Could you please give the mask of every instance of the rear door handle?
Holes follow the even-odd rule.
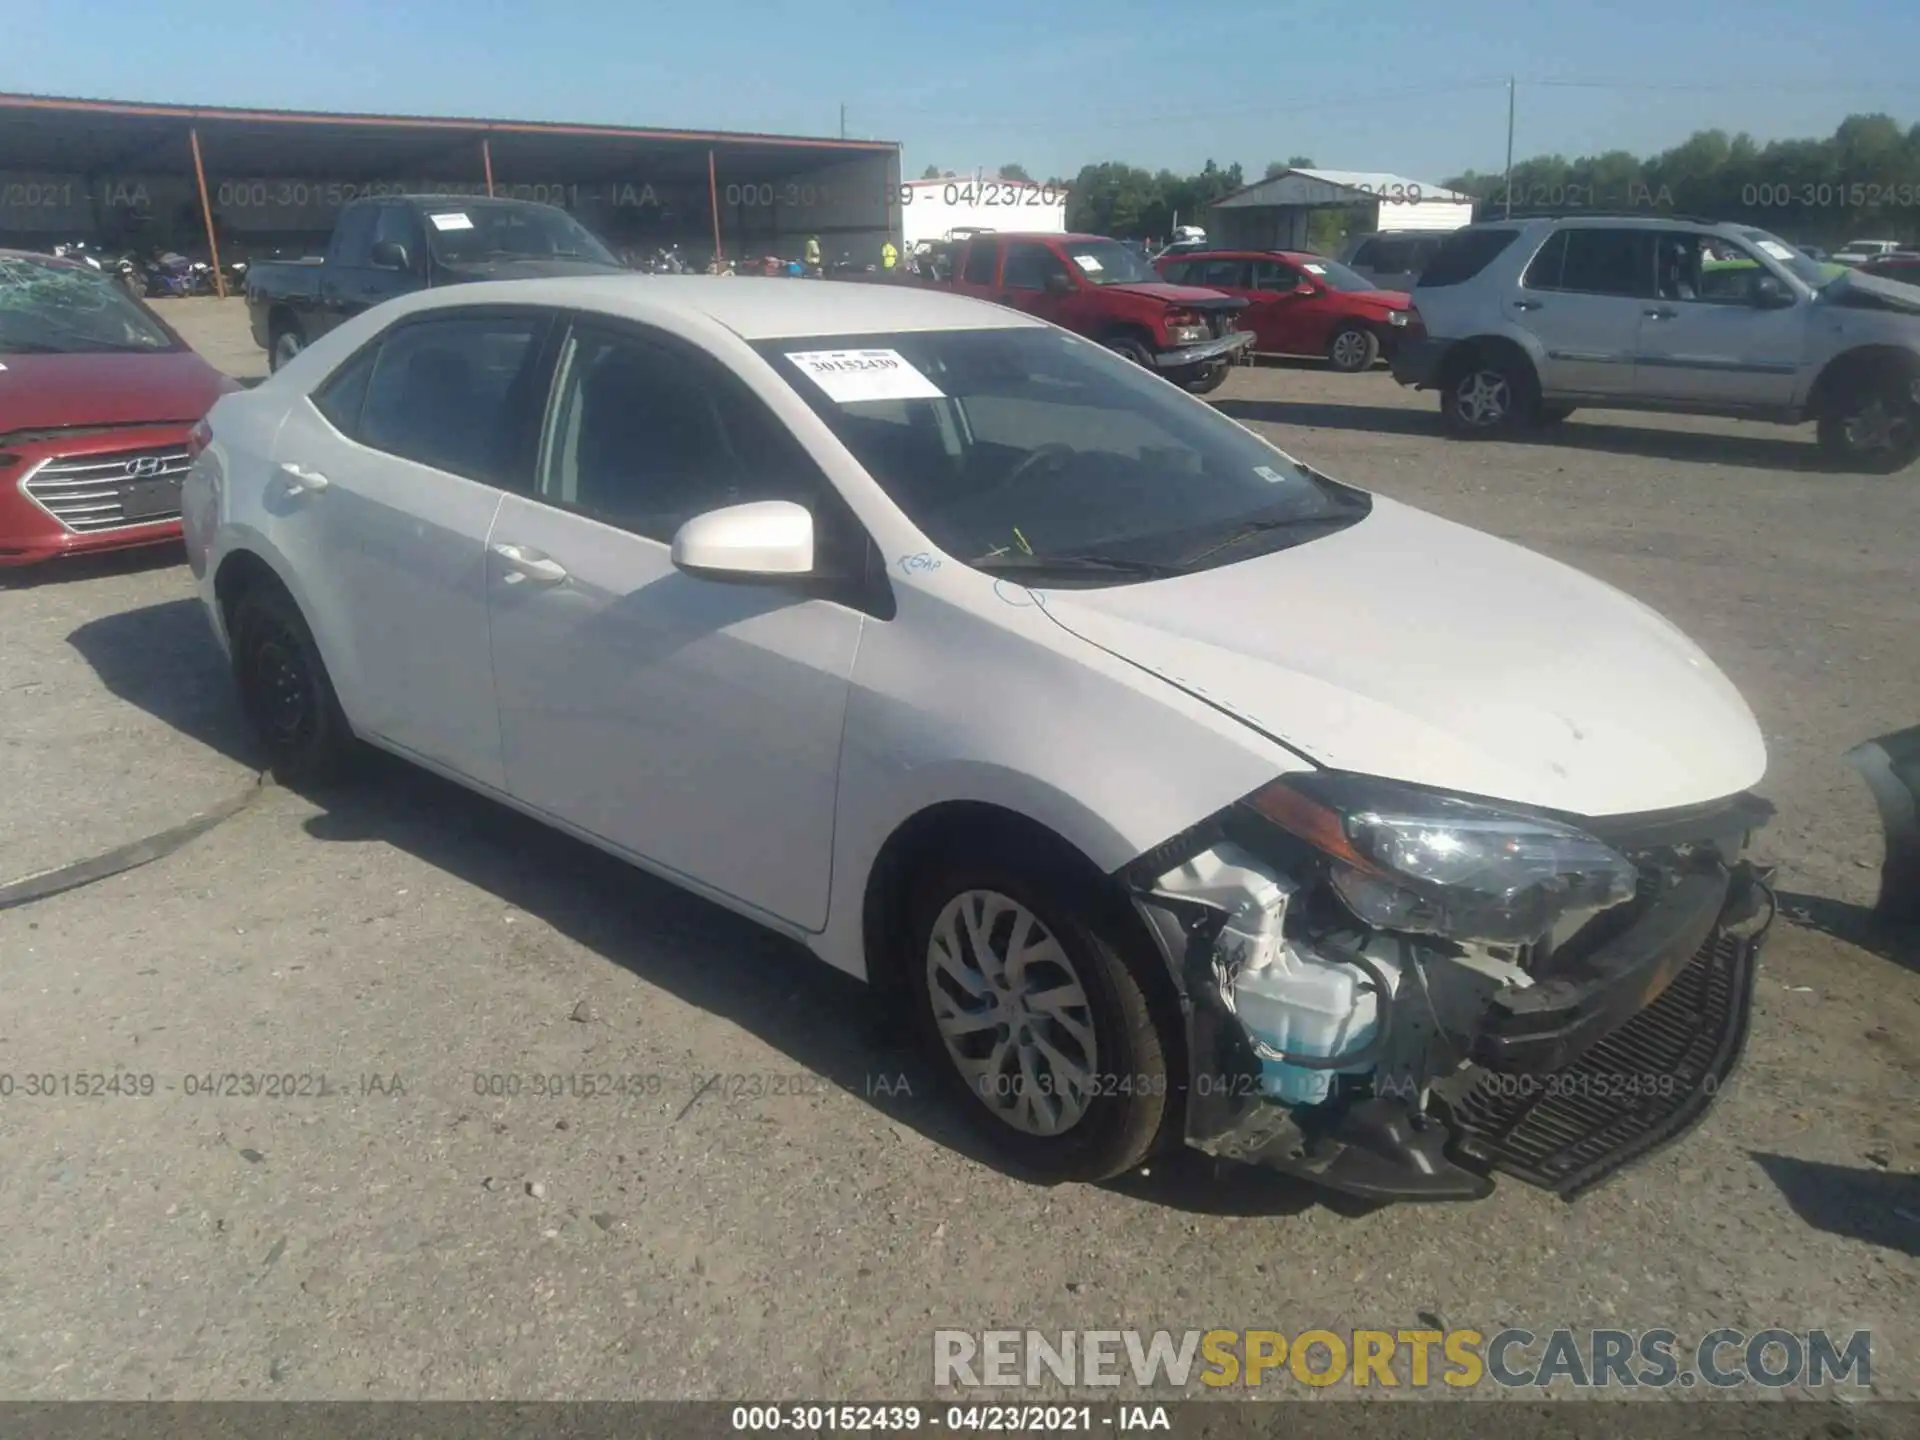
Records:
[[[550,585],[565,581],[568,577],[568,571],[557,562],[541,553],[513,544],[497,544],[490,546],[491,552],[501,560],[506,570],[503,580],[508,584],[530,583]]]
[[[1647,318],[1661,320],[1676,318],[1678,313],[1675,309],[1665,307],[1647,309],[1643,313]]]
[[[331,483],[325,475],[308,469],[294,462],[282,462],[278,468],[282,476],[285,493],[292,495],[324,492]]]

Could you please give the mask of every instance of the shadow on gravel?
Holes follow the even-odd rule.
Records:
[[[1548,430],[1497,441],[1461,442],[1632,455],[1680,463],[1713,464],[1765,470],[1822,473],[1828,468],[1815,446],[1797,439],[1682,431],[1575,419]],[[1439,421],[1431,411],[1378,406],[1229,398],[1212,402],[1218,411],[1244,423],[1266,423],[1370,433],[1440,436]]]
[[[385,842],[463,880],[678,998],[740,1026],[898,1123],[1001,1173],[1023,1178],[980,1144],[914,1044],[909,1023],[867,986],[824,965],[801,946],[475,793],[384,754],[368,751],[353,782],[306,795],[325,812],[306,822],[307,835],[320,844]],[[250,766],[259,759],[240,715],[224,663],[196,600],[182,600],[96,619],[69,637],[111,692],[194,739]],[[1224,1166],[1215,1180],[1204,1157],[1182,1153],[1107,1187],[1164,1206],[1206,1214],[1297,1214],[1322,1198],[1308,1187],[1262,1172]],[[730,1103],[717,1089],[688,1108]]]
[[[1898,924],[1883,919],[1867,907],[1830,898],[1782,891],[1776,895],[1781,920],[1801,928],[1813,930],[1855,946],[1910,971],[1920,974],[1920,924]]]
[[[131,575],[185,565],[185,553],[179,541],[140,548],[60,558],[31,565],[0,567],[0,590],[20,590],[125,575]]]
[[[1885,1247],[1911,1256],[1920,1255],[1920,1176],[1806,1161],[1764,1152],[1750,1152],[1754,1160],[1771,1178],[1798,1217],[1813,1228],[1844,1238]]]

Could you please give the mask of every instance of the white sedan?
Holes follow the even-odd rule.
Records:
[[[1770,807],[1749,793],[1766,768],[1762,739],[1743,699],[1694,644],[1639,602],[1546,558],[1319,475],[1179,389],[1084,340],[1003,307],[907,287],[627,276],[470,285],[397,299],[342,325],[256,389],[222,399],[196,433],[184,504],[190,561],[248,714],[284,782],[322,783],[365,743],[396,753],[801,940],[830,965],[890,988],[983,1131],[1037,1178],[1107,1178],[1180,1141],[1375,1198],[1484,1195],[1496,1169],[1569,1194],[1691,1125],[1740,1053],[1766,890],[1741,852]]]

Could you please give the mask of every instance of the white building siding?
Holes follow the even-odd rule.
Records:
[[[982,173],[950,179],[910,181],[901,186],[901,214],[903,239],[909,250],[919,241],[944,239],[955,228],[1047,233],[1065,233],[1067,193],[1063,187],[999,180]]]

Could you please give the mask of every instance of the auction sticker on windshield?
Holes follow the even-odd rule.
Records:
[[[1775,241],[1758,241],[1758,247],[1769,256],[1778,260],[1787,261],[1795,258],[1794,252],[1783,243]]]
[[[846,350],[787,352],[787,356],[836,403],[845,404],[880,400],[943,399],[945,394],[895,350],[889,349]]]
[[[1319,275],[1323,275],[1327,273],[1325,266],[1308,262],[1303,264],[1302,268],[1311,273]]]
[[[1073,258],[1078,266],[1086,273],[1098,273],[1104,268],[1096,256],[1084,254],[1076,254]]]
[[[430,220],[436,229],[443,231],[458,230],[470,230],[474,228],[473,223],[469,216],[462,211],[452,213],[438,213],[430,215]]]

